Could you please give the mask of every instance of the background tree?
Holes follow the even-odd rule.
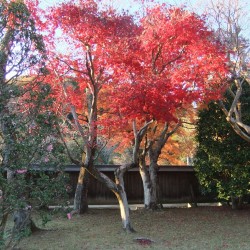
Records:
[[[249,75],[249,28],[247,25],[250,17],[248,8],[249,2],[242,0],[210,0],[208,1],[203,1],[199,4],[199,8],[202,4],[204,6],[205,12],[211,27],[215,31],[219,41],[223,43],[227,51],[227,55],[229,63],[230,75],[228,80],[229,84],[227,91],[233,98],[231,100],[231,105],[225,105],[223,98],[219,103],[228,121],[231,125],[236,133],[250,143],[250,127],[243,115],[241,109],[241,96],[243,92],[243,88],[242,85],[247,83],[250,84]]]
[[[249,143],[237,135],[227,121],[223,113],[218,105],[214,103],[209,103],[208,108],[199,112],[199,118],[197,126],[197,138],[198,146],[195,158],[195,169],[201,184],[207,192],[216,191],[218,198],[229,200],[231,199],[233,208],[236,208],[241,205],[244,195],[249,194],[250,164],[250,152]],[[243,93],[241,96],[240,101],[242,104],[242,111],[247,123],[250,118],[249,86],[246,82],[243,86]],[[229,107],[231,104],[231,95],[227,95],[228,105]]]
[[[52,99],[48,97],[50,90],[49,86],[41,82],[43,73],[46,73],[45,62],[45,50],[41,35],[37,34],[34,22],[26,5],[21,1],[8,1],[3,0],[0,4],[0,114],[0,187],[1,192],[0,205],[0,238],[1,248],[5,245],[6,239],[9,234],[6,230],[6,223],[9,215],[14,212],[14,228],[10,234],[12,239],[18,240],[24,234],[31,231],[36,228],[30,218],[30,211],[27,209],[35,199],[40,206],[47,205],[49,201],[59,195],[64,186],[60,184],[60,190],[57,186],[57,177],[51,184],[51,190],[46,190],[46,185],[50,182],[44,174],[36,174],[35,180],[33,177],[27,178],[27,173],[32,173],[34,164],[48,162],[53,155],[56,141],[55,116],[50,110]],[[64,179],[63,175],[59,175],[59,179]],[[58,190],[53,195],[56,188]]]

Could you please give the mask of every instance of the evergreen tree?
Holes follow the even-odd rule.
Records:
[[[0,2],[0,249],[6,246],[8,236],[16,242],[25,234],[30,232],[36,228],[30,217],[30,207],[34,205],[41,207],[47,205],[52,200],[64,193],[65,188],[61,181],[65,181],[65,174],[53,175],[45,175],[43,171],[38,171],[34,168],[34,164],[42,164],[44,166],[52,160],[57,164],[57,159],[53,156],[61,147],[57,137],[57,119],[51,109],[51,105],[53,101],[50,97],[50,89],[49,85],[43,83],[43,77],[47,73],[45,65],[46,59],[46,53],[42,38],[37,32],[34,21],[27,7],[22,0],[10,1],[4,0]],[[14,229],[8,232],[6,229],[7,220],[10,214],[14,214]]]
[[[240,206],[243,196],[249,194],[250,176],[250,147],[249,143],[238,136],[226,120],[225,116],[219,107],[214,101],[208,105],[208,108],[199,112],[199,118],[197,126],[197,134],[196,139],[198,143],[198,146],[195,158],[195,168],[197,175],[204,190],[210,192],[215,190],[219,198],[228,200],[231,198],[233,208]],[[241,101],[242,119],[246,122],[250,122],[250,102],[249,97],[250,89],[248,84],[244,84],[244,93],[241,97]],[[226,103],[230,103],[230,96],[225,97]]]

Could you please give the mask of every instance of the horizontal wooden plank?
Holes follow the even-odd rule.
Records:
[[[163,166],[159,166],[159,172],[194,172],[194,170],[192,166],[188,166],[182,165],[184,166],[165,165],[161,165]],[[121,165],[96,165],[96,167],[99,171],[104,172],[114,172],[116,168],[117,168]],[[79,172],[80,167],[73,165],[66,165],[64,171],[69,172]],[[138,168],[134,168],[129,170],[131,172],[138,172],[139,170]]]
[[[192,166],[182,165],[160,165],[159,168],[159,172],[194,172],[194,170]],[[47,171],[58,172],[58,168],[50,166],[33,165],[29,170],[38,171]],[[120,165],[96,165],[96,167],[99,171],[104,172],[114,172]],[[80,168],[79,166],[73,165],[65,165],[60,168],[62,172],[63,170],[66,172],[79,172]],[[137,168],[132,168],[134,169],[130,169],[129,172],[137,172],[140,170]]]

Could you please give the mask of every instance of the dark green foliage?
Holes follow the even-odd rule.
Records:
[[[30,205],[32,208],[39,207],[45,207],[56,200],[65,196],[66,192],[66,177],[59,167],[61,162],[60,155],[62,155],[62,146],[58,139],[57,118],[53,112],[52,107],[53,100],[50,96],[50,87],[42,82],[44,73],[48,73],[45,67],[46,57],[44,45],[41,36],[37,33],[34,22],[26,6],[22,0],[11,1],[7,0],[2,0],[0,3],[0,249],[5,245],[6,237],[12,234],[13,239],[19,239],[21,235],[26,235],[27,228],[22,227],[22,223],[18,225],[15,223],[14,230],[10,232],[6,232],[6,224],[8,215],[15,214],[16,221],[21,220],[27,215],[27,218],[30,222],[30,210],[26,210]],[[40,170],[34,167],[38,164],[40,165]],[[50,168],[45,175],[44,171]],[[32,223],[25,224],[31,226]]]
[[[227,199],[234,197],[242,197],[247,194],[249,194],[250,185],[250,144],[238,136],[227,121],[224,114],[216,103],[210,103],[206,109],[199,112],[199,120],[197,126],[197,138],[198,146],[195,158],[195,168],[198,177],[203,187],[205,192],[209,192],[213,191],[217,193],[218,197],[223,199]],[[248,122],[250,121],[250,110],[249,87],[246,83],[244,86],[244,92],[241,98],[243,119]]]

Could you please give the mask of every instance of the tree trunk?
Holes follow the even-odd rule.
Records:
[[[241,209],[243,205],[243,201],[242,197],[236,197],[232,196],[231,199],[232,204],[232,208],[233,210],[240,209]]]
[[[80,173],[79,173],[77,185],[75,193],[74,204],[74,212],[81,214],[86,213],[88,210],[88,198],[87,196],[88,192],[89,174],[86,169],[86,168],[82,166],[80,169]]]
[[[194,207],[198,207],[197,202],[196,196],[194,190],[193,186],[190,182],[189,186],[191,199],[191,206]]]
[[[14,236],[16,235],[17,237],[27,230],[29,234],[37,231],[40,230],[31,219],[31,211],[28,209],[18,209],[18,210],[14,212],[13,217],[14,223],[13,232]]]
[[[122,220],[122,224],[125,231],[130,232],[134,232],[134,230],[131,225],[130,218],[130,214],[129,207],[126,194],[124,187],[124,183],[123,176],[126,171],[131,168],[135,167],[135,165],[133,164],[126,164],[128,165],[123,165],[118,168],[115,172],[115,175],[116,183],[115,183],[107,176],[98,170],[92,165],[90,169],[89,170],[92,176],[102,183],[115,194],[118,200],[120,207],[120,211]]]
[[[123,229],[127,232],[134,232],[134,230],[131,225],[130,218],[130,213],[129,206],[126,193],[125,191],[124,182],[124,176],[125,172],[129,170],[130,168],[134,167],[134,164],[130,164],[126,165],[123,165],[116,169],[115,173],[115,177],[116,183],[118,190],[118,192],[114,192],[118,200],[120,206],[120,210],[122,221]]]
[[[3,212],[1,220],[0,229],[0,249],[3,249],[4,247],[4,235],[6,226],[9,213],[4,211],[4,207],[2,210],[2,212]]]
[[[28,209],[19,209],[15,211],[13,215],[14,225],[11,238],[6,247],[7,249],[11,248],[12,249],[16,249],[17,245],[18,245],[20,240],[25,236],[29,235],[37,231],[41,230],[35,224],[31,218],[31,211]]]
[[[237,199],[239,199],[238,202],[238,209],[242,209],[243,207],[243,197],[241,196]]]
[[[83,180],[82,195],[81,199],[80,214],[84,214],[84,213],[88,212],[88,194],[89,178],[89,174],[86,170],[83,178]]]
[[[165,123],[164,127],[161,132],[159,136],[157,136],[153,141],[152,140],[148,149],[149,159],[150,159],[149,172],[151,184],[151,203],[150,208],[153,209],[161,208],[163,207],[161,202],[160,201],[160,187],[159,187],[157,174],[158,170],[158,165],[157,163],[162,150],[166,143],[168,139],[172,134],[176,132],[180,125],[179,121],[170,132],[167,132],[169,128],[169,124]],[[155,127],[155,133],[157,128],[158,127]]]
[[[151,196],[150,209],[156,210],[157,209],[161,207],[159,203],[159,199],[158,182],[158,175],[157,177],[158,166],[156,162],[151,162],[149,168],[149,172],[151,184]]]
[[[237,198],[232,196],[231,199],[232,205],[232,209],[237,209]]]
[[[149,174],[147,169],[145,165],[141,163],[139,167],[139,170],[143,184],[144,196],[144,206],[147,210],[148,209],[150,208],[151,200],[151,183]]]
[[[134,232],[134,230],[131,225],[130,218],[130,211],[128,202],[126,193],[123,187],[120,187],[120,190],[118,192],[114,192],[118,200],[120,208],[120,212],[121,216],[123,229],[127,232]]]

